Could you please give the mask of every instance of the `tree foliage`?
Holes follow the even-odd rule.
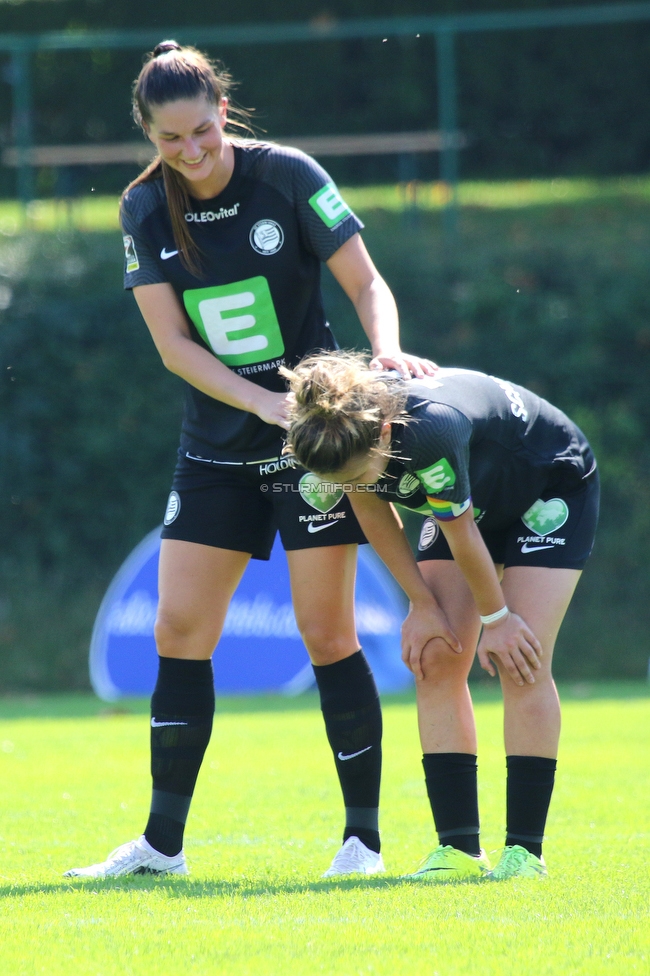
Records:
[[[461,158],[464,177],[498,178],[508,176],[633,173],[647,169],[650,158],[650,138],[645,120],[650,81],[646,67],[650,45],[650,24],[642,22],[619,25],[480,33],[460,36],[458,47],[460,125],[471,141]],[[238,95],[240,103],[257,108],[258,126],[272,137],[429,129],[437,127],[436,51],[433,37],[415,37],[301,43],[230,46],[208,52],[224,60],[241,83]],[[126,0],[38,0],[34,2],[0,3],[0,31],[46,30],[159,27],[162,33],[176,26],[387,16],[432,12],[430,0],[333,0],[324,5],[296,0],[278,5],[265,0],[224,1],[216,10],[194,0],[184,3],[181,15],[175,0],[144,0],[136,5]],[[41,144],[126,141],[139,138],[130,117],[130,87],[141,65],[142,52],[116,49],[65,52],[42,50],[34,58],[35,139]],[[38,174],[38,195],[69,195],[92,188],[115,193],[136,174],[132,166],[113,166],[56,171],[43,169]],[[386,181],[396,177],[396,161],[392,156],[332,161],[333,176],[342,182]],[[481,0],[440,0],[433,12],[440,14],[485,10]],[[561,0],[501,0],[493,6],[500,10],[567,5]],[[0,99],[0,140],[11,143],[10,97]],[[419,158],[420,176],[432,179],[437,172],[437,159],[424,156]],[[14,173],[0,169],[0,194],[12,195]],[[10,75],[6,71],[1,86],[8,97]]]

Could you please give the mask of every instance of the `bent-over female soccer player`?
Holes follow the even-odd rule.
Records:
[[[598,516],[599,486],[595,459],[581,431],[558,409],[524,388],[478,372],[441,368],[432,379],[405,381],[368,370],[362,356],[334,353],[308,358],[292,372],[285,371],[296,399],[287,443],[297,459],[327,483],[344,483],[364,533],[410,598],[411,608],[403,629],[403,659],[415,675],[424,775],[440,844],[411,877],[436,881],[547,875],[541,844],[554,782],[561,712],[550,668],[556,636],[592,545]],[[476,732],[467,679],[477,646],[480,663],[493,677],[498,670],[504,696],[507,769],[507,832],[504,851],[493,871],[479,842]],[[394,511],[388,501],[425,514],[416,564]]]
[[[433,364],[400,353],[396,307],[390,291],[374,267],[359,236],[360,225],[323,169],[303,153],[263,142],[241,141],[226,133],[229,77],[197,51],[169,40],[158,45],[145,64],[134,86],[134,115],[159,152],[155,160],[124,192],[121,211],[126,256],[125,287],[133,293],[165,366],[186,381],[186,400],[178,462],[164,520],[159,577],[160,600],[156,630],[160,669],[152,700],[151,739],[153,795],[144,837],[121,846],[101,863],[67,872],[72,876],[100,876],[136,873],[187,873],[182,836],[197,776],[210,737],[214,707],[212,657],[231,598],[251,557],[268,560],[278,527],[288,558],[296,619],[314,667],[327,734],[334,754],[346,810],[344,843],[327,874],[372,873],[383,870],[378,831],[378,809],[381,762],[381,714],[375,682],[357,641],[354,617],[356,545],[365,540],[346,498],[312,505],[304,474],[291,458],[281,457],[287,418],[287,390],[278,368],[297,363],[309,350],[336,348],[324,313],[320,289],[321,261],[326,263],[351,300],[371,344],[375,364],[422,376],[435,372]],[[318,579],[318,600],[314,599],[313,581]]]

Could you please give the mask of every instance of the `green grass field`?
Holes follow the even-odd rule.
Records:
[[[645,684],[581,685],[565,688],[565,722],[558,784],[547,833],[548,880],[462,886],[417,885],[399,880],[435,843],[422,780],[413,701],[407,696],[385,701],[385,771],[381,813],[387,876],[365,880],[320,880],[340,841],[341,801],[315,698],[220,701],[214,731],[189,820],[186,848],[191,877],[70,881],[60,876],[66,868],[104,858],[111,848],[141,833],[148,801],[146,702],[110,709],[90,697],[0,699],[1,850],[0,973],[105,976],[181,971],[185,974],[341,974],[409,974],[481,976],[639,974],[650,973],[650,777],[650,690]],[[481,744],[480,781],[484,845],[491,851],[502,842],[504,783],[499,698],[481,685],[476,695]]]
[[[579,204],[638,199],[647,202],[650,198],[650,176],[630,176],[609,178],[569,178],[517,180],[493,182],[481,181],[462,181],[458,188],[458,202],[461,207],[494,210],[515,210],[532,207]],[[0,234],[13,235],[27,229],[45,232],[73,229],[84,232],[103,232],[119,228],[117,197],[92,195],[69,200],[53,199],[34,200],[26,209],[16,200],[0,200]],[[401,211],[417,202],[417,207],[424,211],[440,211],[448,201],[448,185],[438,182],[419,182],[410,184],[392,184],[364,187],[343,187],[342,193],[351,207],[361,213],[373,210]]]

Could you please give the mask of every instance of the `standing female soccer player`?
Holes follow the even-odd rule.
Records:
[[[440,844],[412,877],[438,881],[546,875],[541,844],[554,781],[560,725],[559,703],[550,667],[556,636],[593,543],[600,493],[595,459],[582,433],[563,413],[526,389],[478,372],[442,369],[430,380],[405,382],[368,370],[362,357],[334,353],[311,357],[288,375],[296,400],[288,442],[297,459],[328,483],[346,483],[363,532],[411,599],[411,611],[403,630],[403,658],[416,677],[419,723],[426,783]],[[477,645],[481,666],[493,676],[498,669],[504,697],[507,768],[507,834],[503,854],[493,871],[479,843],[475,725],[467,679]],[[419,540],[419,572],[399,523],[386,500],[427,514]]]
[[[187,873],[182,836],[198,772],[210,737],[214,707],[212,657],[231,598],[251,557],[268,560],[277,528],[287,551],[296,619],[313,663],[328,737],[334,754],[346,809],[344,843],[327,874],[382,871],[377,817],[381,766],[381,713],[375,683],[357,640],[354,619],[356,544],[365,541],[346,498],[315,495],[292,458],[282,457],[283,431],[287,427],[288,397],[279,367],[296,364],[310,350],[335,348],[320,295],[320,263],[325,262],[352,301],[371,344],[375,365],[423,376],[436,370],[432,364],[400,353],[396,308],[390,291],[374,267],[359,236],[360,225],[323,169],[301,152],[258,142],[243,143],[226,135],[229,78],[197,51],[167,40],[156,47],[134,85],[134,116],[159,151],[155,161],[124,191],[122,213],[126,259],[125,287],[132,290],[165,366],[187,382],[179,459],[164,521],[159,580],[160,600],[156,630],[160,669],[152,700],[151,739],[153,790],[150,814],[143,837],[120,847],[103,863],[67,872],[70,876],[100,876],[136,873]]]

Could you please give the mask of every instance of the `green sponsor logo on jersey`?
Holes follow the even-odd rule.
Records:
[[[416,471],[417,476],[427,492],[431,494],[436,494],[454,485],[456,481],[456,476],[447,459],[443,458],[426,468]]]
[[[546,536],[554,533],[566,522],[569,516],[569,510],[565,501],[559,497],[544,501],[539,498],[521,518],[527,528],[537,536]]]
[[[307,472],[299,481],[299,487],[303,500],[319,512],[325,514],[337,505],[343,494],[343,489],[327,483],[323,483],[321,478],[311,472]]]
[[[333,228],[337,225],[352,212],[341,196],[334,183],[329,183],[314,194],[308,202],[329,229]]]
[[[185,291],[183,297],[188,314],[201,336],[214,353],[225,365],[237,367],[262,362],[282,356],[285,348],[267,279],[261,275],[229,284]]]

